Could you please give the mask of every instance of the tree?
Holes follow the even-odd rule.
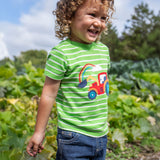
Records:
[[[16,57],[14,57],[14,59],[15,65],[18,70],[20,70],[20,69],[23,64],[29,62],[27,61],[31,61],[33,65],[37,68],[44,68],[45,66],[46,61],[47,57],[47,52],[44,50],[27,50],[29,51],[21,52],[20,56]]]
[[[6,64],[6,63],[10,63],[13,64],[14,62],[9,58],[7,57],[1,60],[0,61],[0,66],[2,66]]]
[[[118,61],[122,59],[137,60],[141,60],[152,57],[160,57],[160,29],[159,31],[160,25],[160,11],[156,16],[153,11],[154,10],[150,10],[148,4],[146,4],[142,2],[142,3],[136,6],[134,12],[131,16],[131,19],[127,21],[127,26],[125,26],[125,29],[121,37],[118,37],[117,31],[116,27],[110,24],[106,27],[108,27],[108,33],[106,34],[107,33],[102,34],[101,41],[101,42],[105,44],[109,47],[110,51],[110,56],[112,61]]]
[[[123,31],[123,38],[125,42],[122,43],[124,43],[123,47],[124,49],[124,53],[130,58],[137,60],[138,60],[160,55],[159,54],[159,44],[157,44],[157,40],[159,42],[160,33],[159,31],[160,25],[160,21],[159,14],[157,17],[154,13],[153,10],[150,10],[148,4],[144,4],[143,2],[136,7],[135,8],[135,13],[131,16],[131,20],[128,20],[128,27],[127,25],[124,33]]]
[[[148,41],[150,45],[155,46],[155,49],[153,53],[152,52],[152,56],[159,56],[160,58],[160,28],[159,30],[160,26],[160,10],[158,14],[158,15],[153,17],[153,26],[151,31],[148,36]]]
[[[112,24],[108,24],[107,27],[108,30],[101,35],[101,37],[100,41],[108,47],[110,51],[110,56],[112,61],[116,61],[120,60],[122,55],[120,53],[118,50],[120,49],[120,40],[119,40],[117,31],[116,27],[111,25]]]

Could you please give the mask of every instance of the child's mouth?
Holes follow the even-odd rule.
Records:
[[[100,31],[88,29],[88,33],[89,32],[91,36],[97,36],[99,32]]]

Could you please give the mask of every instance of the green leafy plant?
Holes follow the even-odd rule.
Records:
[[[133,69],[132,72],[127,72],[120,76],[114,74],[110,74],[110,92],[108,105],[109,107],[108,119],[110,126],[110,130],[108,134],[109,144],[109,148],[112,152],[106,154],[113,159],[125,159],[125,156],[136,157],[136,155],[130,153],[131,147],[130,149],[126,147],[128,143],[141,143],[141,147],[148,148],[158,152],[159,148],[159,144],[160,120],[160,99],[159,82],[160,78],[158,72],[137,72]],[[48,123],[46,135],[44,142],[45,148],[42,153],[38,154],[36,158],[30,157],[26,152],[26,145],[31,135],[33,134],[38,104],[45,78],[43,74],[44,70],[33,67],[32,63],[30,61],[24,65],[24,74],[17,74],[14,65],[6,64],[3,69],[7,70],[9,74],[7,76],[5,72],[1,72],[0,83],[0,149],[0,159],[7,160],[28,159],[47,159],[54,160],[56,155],[57,146],[56,142],[57,122],[56,106],[53,106],[52,112]],[[150,148],[152,142],[154,145]],[[128,154],[121,154],[121,152]]]

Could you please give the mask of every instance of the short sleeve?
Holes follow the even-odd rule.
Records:
[[[67,62],[65,57],[63,53],[63,52],[60,51],[56,49],[52,49],[52,50],[49,54],[46,62],[46,66],[45,69],[44,74],[49,77],[56,80],[62,80],[64,77],[65,73],[67,69]]]

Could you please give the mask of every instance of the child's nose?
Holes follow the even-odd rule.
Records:
[[[98,17],[94,22],[95,23],[93,23],[95,27],[101,27],[101,21]]]

